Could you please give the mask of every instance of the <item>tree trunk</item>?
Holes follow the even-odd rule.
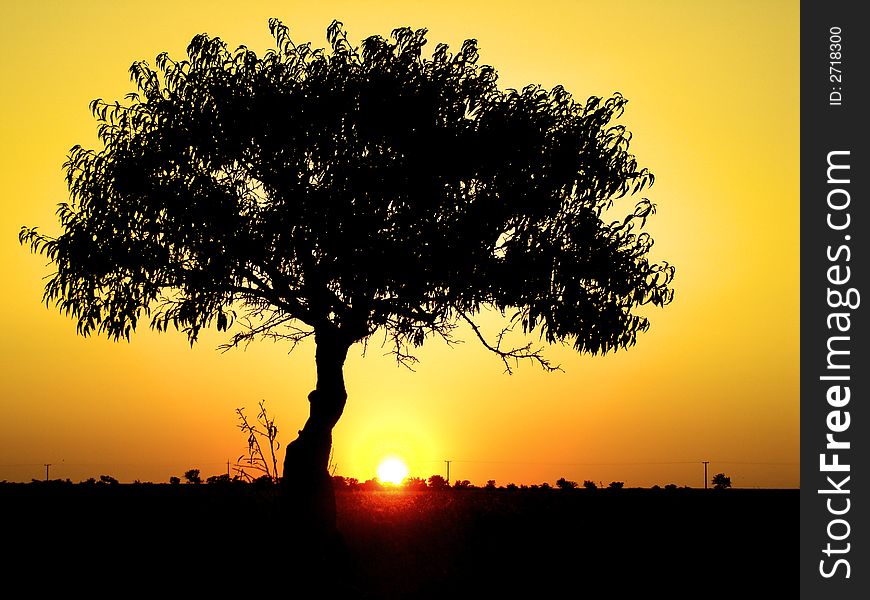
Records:
[[[302,542],[309,552],[317,552],[318,545],[322,550],[336,538],[336,520],[335,497],[328,466],[332,443],[332,429],[343,412],[347,397],[343,375],[343,367],[350,345],[336,329],[315,332],[317,381],[316,388],[308,396],[310,407],[309,417],[297,438],[286,447],[282,484],[291,536]]]

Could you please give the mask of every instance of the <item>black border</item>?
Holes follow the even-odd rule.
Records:
[[[867,79],[870,75],[867,49],[870,26],[862,17],[861,2],[855,1],[801,2],[801,251],[801,444],[800,569],[801,599],[836,599],[867,598],[869,565],[866,493],[868,423],[867,394],[870,372],[867,349],[870,342],[867,314],[870,292],[867,281],[870,223],[867,152],[868,104]],[[850,427],[836,437],[852,444],[849,450],[842,451],[839,461],[851,465],[849,473],[823,473],[820,469],[820,454],[826,452],[827,416],[831,408],[825,395],[832,382],[819,379],[827,374],[828,336],[839,334],[828,330],[827,315],[842,310],[849,310],[851,319],[849,338],[848,372],[851,397],[849,404],[841,409],[850,411]],[[827,192],[841,186],[827,183],[828,152],[849,150],[850,180],[848,186],[851,224],[848,231],[835,231],[827,226]],[[835,498],[835,510],[847,495],[833,496],[819,492],[832,486],[826,480],[829,474],[839,483],[848,474],[850,510],[842,517],[849,522],[849,538],[831,545],[851,543],[849,553],[829,558],[822,552],[828,542],[827,525],[833,518],[826,505],[827,498]],[[851,279],[839,288],[855,287],[862,295],[860,305],[854,310],[829,308],[827,300],[828,270],[834,263],[851,267]],[[842,27],[842,65],[842,82],[830,81],[830,27]],[[837,558],[845,558],[850,564],[850,578],[844,578],[845,568],[842,564],[829,579],[820,574],[821,559],[829,571]],[[834,253],[842,243],[851,246],[851,261],[845,262],[845,251],[835,263],[826,256],[830,245]],[[836,90],[844,94],[840,105],[831,105],[829,94]],[[843,523],[834,526],[835,535],[846,530]]]

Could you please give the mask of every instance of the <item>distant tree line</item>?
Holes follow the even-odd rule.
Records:
[[[335,490],[354,491],[379,491],[400,489],[408,491],[419,491],[466,490],[473,489],[514,491],[521,490],[574,490],[578,489],[593,490],[601,489],[620,490],[624,488],[624,481],[612,481],[606,485],[585,479],[582,484],[562,477],[556,480],[553,487],[547,482],[532,485],[509,483],[500,487],[495,480],[490,479],[482,486],[476,486],[468,480],[456,480],[451,484],[442,475],[434,474],[427,479],[416,477],[407,477],[401,485],[384,483],[375,478],[360,482],[357,478],[333,475],[332,479]],[[280,482],[271,474],[265,474],[256,478],[238,473],[234,475],[224,474],[210,476],[203,480],[198,469],[189,469],[182,475],[186,484],[198,485],[204,483],[210,485],[247,484],[259,486],[270,486]],[[81,485],[116,485],[120,482],[114,477],[107,475],[100,475],[98,480],[92,477],[80,482]],[[731,487],[731,478],[723,473],[718,473],[711,480],[714,489],[726,489]],[[32,479],[32,483],[74,484],[69,478],[48,481]],[[171,475],[168,482],[173,485],[181,484],[183,478]],[[664,490],[674,490],[680,487],[673,483],[664,485]],[[658,485],[654,485],[649,489],[656,490],[663,489]],[[135,480],[133,484],[152,483]],[[688,489],[689,485],[681,488]]]

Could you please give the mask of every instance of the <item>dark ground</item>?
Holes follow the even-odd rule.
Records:
[[[475,490],[434,492],[338,492],[337,503],[343,542],[328,558],[321,597],[388,598],[481,597],[633,597],[693,598],[716,592],[749,599],[773,592],[777,598],[798,597],[799,490]],[[287,560],[294,546],[292,535],[281,535],[276,489],[241,485],[73,485],[54,483],[0,485],[4,584],[20,580],[28,590],[81,590],[100,597],[169,593],[272,595],[293,598],[314,597],[296,563]]]

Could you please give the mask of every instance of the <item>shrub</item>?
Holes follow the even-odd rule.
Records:
[[[190,469],[184,473],[184,477],[188,483],[195,484],[199,484],[203,482],[200,476],[200,469]]]
[[[713,483],[714,489],[725,489],[731,487],[731,478],[727,476],[723,473],[718,473],[712,478],[711,482]]]
[[[566,478],[561,478],[556,481],[557,488],[565,490],[578,488],[577,482],[564,479]]]

